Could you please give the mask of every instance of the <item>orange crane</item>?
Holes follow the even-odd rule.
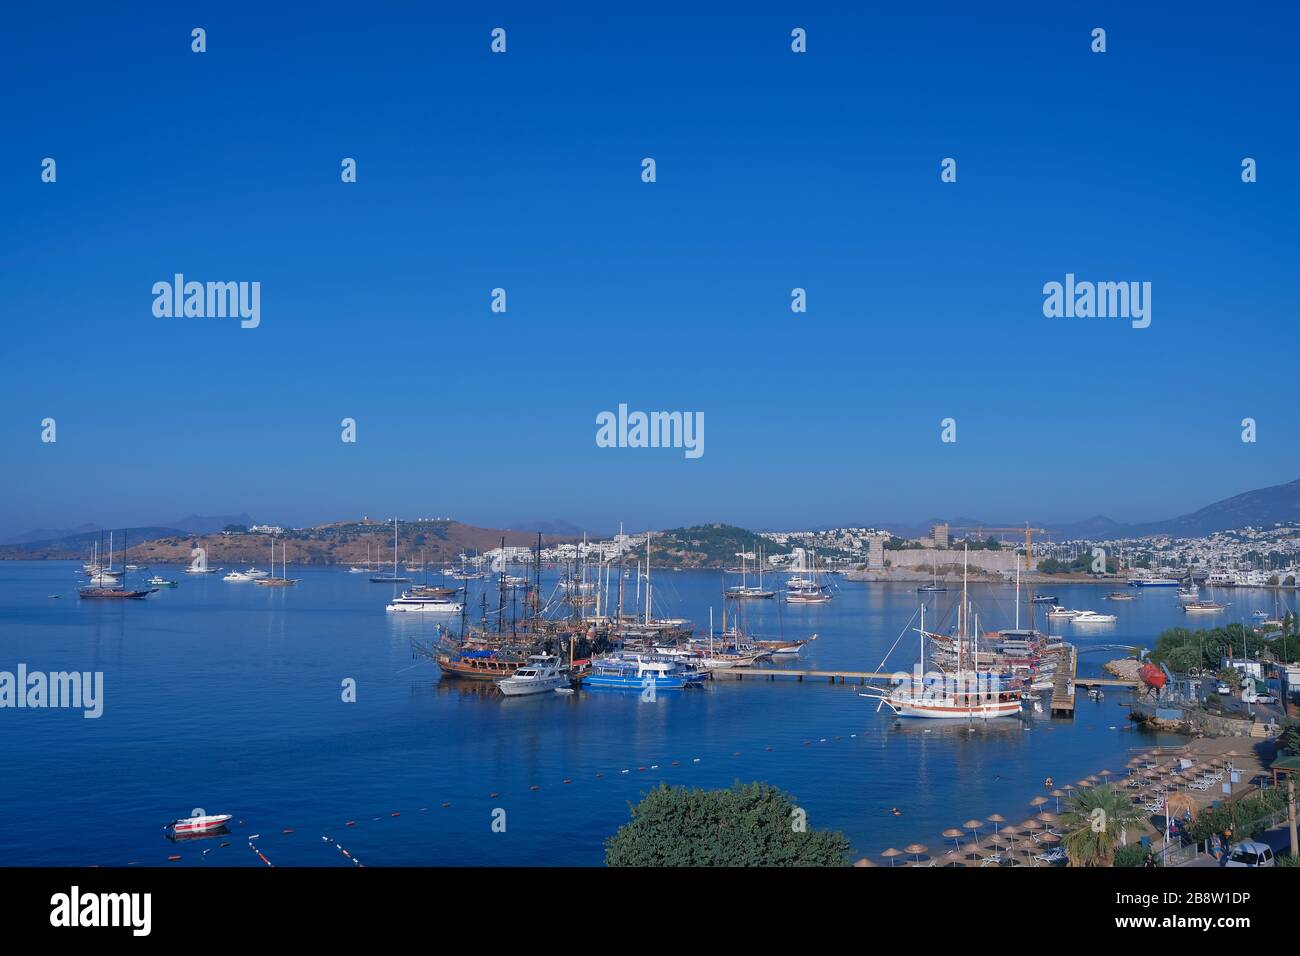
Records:
[[[1026,568],[1029,567],[1032,553],[1031,548],[1033,534],[1048,534],[1047,529],[1032,527],[1027,523],[1022,527],[987,527],[983,526],[973,527],[950,527],[949,531],[976,531],[981,537],[985,532],[994,533],[1024,533],[1025,537],[1026,563]]]

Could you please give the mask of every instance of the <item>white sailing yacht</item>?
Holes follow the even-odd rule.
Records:
[[[802,569],[799,577],[790,579],[787,583],[786,600],[790,604],[816,604],[827,603],[832,599],[832,595],[820,581],[817,569],[815,552],[808,552],[809,569]]]
[[[394,531],[393,554],[393,571],[387,575],[374,575],[369,580],[374,583],[411,583],[411,578],[397,575],[398,565],[398,521],[395,516],[393,520]]]

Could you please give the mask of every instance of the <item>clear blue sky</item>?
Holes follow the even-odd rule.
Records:
[[[118,526],[229,512],[297,524],[357,515],[451,515],[484,525],[553,517],[596,528],[724,521],[772,527],[962,514],[987,520],[1155,519],[1300,474],[1296,412],[1298,148],[1293,6],[1207,4],[932,4],[864,12],[856,5],[655,4],[619,12],[556,4],[496,4],[481,14],[410,2],[313,6],[269,14],[258,4],[13,6],[0,41],[3,361],[0,383],[0,534],[93,522]],[[246,331],[230,320],[154,318],[150,286],[178,271],[193,279],[261,281],[261,328]],[[1091,279],[1151,281],[1154,322],[1142,331],[1121,320],[1044,318],[1041,287],[1069,272]],[[595,447],[595,414],[618,406],[705,412],[706,455]],[[489,31],[507,28],[509,53],[489,53]],[[489,312],[490,289],[507,288],[509,313]],[[342,157],[358,159],[359,183],[339,182]],[[808,29],[808,54],[789,52],[792,27]],[[343,416],[359,421],[357,445],[338,440]],[[939,182],[940,159],[958,159],[958,183]],[[1258,444],[1240,442],[1242,417],[1259,420]],[[789,311],[793,286],[808,289],[808,314]],[[1093,26],[1108,30],[1108,53],[1088,51]],[[939,421],[957,419],[958,443],[940,444]],[[207,28],[208,53],[189,52],[193,26]],[[43,417],[58,420],[58,444],[40,444]],[[1244,156],[1258,159],[1259,183],[1239,181]],[[58,183],[39,182],[43,157],[58,160]],[[658,183],[639,181],[644,156],[658,160]]]

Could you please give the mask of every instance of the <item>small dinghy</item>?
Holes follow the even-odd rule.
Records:
[[[226,823],[232,818],[232,814],[219,814],[217,815],[203,815],[174,820],[165,828],[171,836],[181,837],[212,833],[224,829]]]

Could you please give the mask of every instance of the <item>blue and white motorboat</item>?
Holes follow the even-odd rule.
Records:
[[[702,683],[706,675],[690,669],[678,661],[634,654],[609,655],[594,661],[590,672],[584,677],[584,685],[593,688],[616,688],[640,690],[652,685],[657,689],[677,689]]]

